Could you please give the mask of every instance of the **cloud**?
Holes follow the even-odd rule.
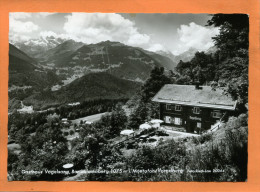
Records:
[[[29,40],[32,38],[30,36],[26,35],[19,34],[18,36],[18,34],[10,33],[9,34],[9,42],[15,44],[13,43],[20,42],[24,42]]]
[[[12,17],[10,17],[9,24],[9,29],[11,33],[29,33],[35,31],[37,31],[39,28],[39,26],[30,21],[24,21],[26,22],[18,20]]]
[[[35,31],[39,30],[39,26],[30,21],[23,21],[23,20],[31,17],[31,14],[29,13],[10,13],[9,18],[9,39],[11,43],[29,41],[27,40],[31,39],[30,34]]]
[[[180,42],[178,45],[178,49],[175,54],[178,52],[179,53],[186,51],[190,48],[194,48],[200,51],[204,51],[208,49],[213,46],[214,46],[214,41],[213,43],[212,37],[217,36],[215,35],[219,34],[219,29],[217,28],[210,28],[198,25],[193,22],[192,22],[188,25],[181,25],[177,30],[177,34],[178,32]]]
[[[50,15],[56,14],[57,13],[43,12],[34,13],[28,12],[11,12],[10,14],[9,12],[9,17],[14,19],[21,20],[34,17],[40,17],[44,18]]]
[[[135,28],[135,23],[125,18],[118,14],[112,13],[73,13],[70,15],[66,16],[67,21],[65,22],[64,27],[65,32],[69,35],[72,39],[84,42],[89,44],[91,43],[95,43],[108,40],[113,41],[118,41],[129,45],[136,46],[141,46],[149,43],[150,39],[149,35],[140,33],[136,27]]]
[[[159,44],[153,44],[146,50],[154,52],[161,51],[167,51],[163,45]]]
[[[26,41],[29,39],[30,39],[29,33],[31,33],[39,30],[39,26],[32,22],[27,20],[29,19],[36,16],[36,17],[40,17],[43,18],[49,15],[55,14],[56,13],[41,12],[37,13],[19,12],[12,12],[10,13],[9,14],[9,38],[12,42],[17,41]]]
[[[108,40],[113,41],[118,41],[125,44],[132,46],[136,46],[154,51],[164,50],[163,46],[154,42],[151,42],[151,37],[147,34],[141,33],[135,24],[135,22],[125,18],[119,14],[113,13],[73,13],[65,16],[66,21],[63,26],[64,32],[60,34],[58,34],[52,31],[41,31],[40,27],[31,21],[37,22],[32,18],[44,19],[48,16],[56,13],[41,12],[37,13],[14,12],[10,14],[10,30],[9,35],[10,41],[26,41],[29,39],[37,38],[46,39],[50,37],[65,39],[72,39],[76,41],[80,41],[88,44],[95,43]]]
[[[32,15],[32,13],[22,12],[11,12],[10,14],[9,12],[9,17],[13,19],[23,19],[30,18]]]
[[[37,15],[35,16],[42,17],[46,17],[57,13],[44,12],[40,12],[38,13],[32,13]]]
[[[150,39],[150,37],[146,34],[140,34],[136,31],[135,30],[134,34],[131,35],[126,43],[130,45],[136,45],[136,46],[149,43]]]

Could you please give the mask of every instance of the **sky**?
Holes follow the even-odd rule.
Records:
[[[27,41],[31,39],[44,38],[51,36],[67,39],[71,39],[89,44],[108,40],[113,41],[118,41],[127,45],[140,47],[152,51],[167,51],[177,55],[182,53],[191,48],[194,48],[200,51],[205,51],[214,45],[212,38],[219,33],[219,28],[210,27],[206,26],[207,22],[212,16],[205,14],[147,14],[107,13],[48,13],[46,12],[36,13],[14,12],[9,14],[9,38],[11,42],[16,42]]]

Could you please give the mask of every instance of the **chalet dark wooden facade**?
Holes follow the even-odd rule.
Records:
[[[236,107],[236,101],[234,101],[229,97],[223,94],[223,91],[219,89],[214,90],[209,86],[201,86],[201,87],[190,85],[181,85],[167,84],[156,94],[152,100],[154,102],[160,103],[160,117],[164,122],[166,124],[171,125],[177,127],[184,127],[187,132],[196,133],[200,133],[211,128],[215,124],[219,121],[226,119],[232,114]]]

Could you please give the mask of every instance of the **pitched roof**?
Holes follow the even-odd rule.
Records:
[[[222,90],[217,88],[214,92],[210,86],[202,86],[201,85],[202,89],[195,89],[195,85],[182,85],[170,84],[166,84],[161,89],[152,99],[152,101],[162,103],[168,103],[184,105],[193,106],[212,108],[231,110],[235,110],[236,105],[236,101],[233,101],[231,97],[224,95]]]
[[[133,130],[129,130],[125,129],[127,130],[123,130],[119,133],[122,135],[129,135],[134,133],[134,131]]]

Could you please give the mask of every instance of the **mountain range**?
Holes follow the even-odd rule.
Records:
[[[192,48],[190,48],[186,51],[178,55],[175,55],[168,51],[169,52],[163,51],[159,51],[157,52],[158,54],[166,57],[171,59],[173,63],[177,66],[178,63],[182,60],[183,62],[187,62],[191,60],[194,56],[197,51],[198,53],[198,50],[194,48],[190,47]],[[204,51],[207,54],[215,53],[217,50],[217,49],[214,45],[212,48],[211,46],[208,50]]]
[[[134,94],[134,93],[149,76],[151,71],[155,66],[160,67],[164,67],[166,71],[174,71],[176,66],[180,60],[186,61],[192,58],[197,50],[191,48],[186,52],[178,56],[164,52],[157,53],[145,50],[141,48],[125,45],[119,42],[106,41],[94,44],[86,44],[72,40],[57,39],[53,37],[49,37],[16,44],[16,46],[9,44],[9,99],[15,99],[13,103],[17,103],[16,100],[23,100],[28,103],[40,108],[67,102],[75,102],[100,98],[116,99],[119,98],[127,98]],[[68,84],[61,81],[67,78],[72,79]],[[55,91],[50,89],[57,85],[62,85]],[[70,78],[76,74],[77,78]]]
[[[21,42],[13,42],[11,43],[31,57],[37,59],[38,61],[42,61],[50,63],[54,62],[59,64],[65,61],[66,62],[60,65],[66,65],[70,63],[72,64],[76,58],[72,60],[68,58],[62,58],[64,57],[68,57],[74,53],[75,51],[83,46],[87,46],[92,50],[87,53],[87,55],[93,55],[98,54],[102,57],[100,52],[100,51],[95,53],[95,51],[101,50],[103,45],[103,48],[109,49],[110,46],[115,47],[113,46],[122,47],[126,47],[138,50],[150,56],[156,61],[160,63],[167,69],[174,70],[180,60],[186,62],[192,59],[195,54],[198,50],[194,48],[191,48],[184,52],[178,55],[174,55],[169,51],[162,51],[152,52],[142,49],[138,47],[130,47],[118,42],[113,42],[107,41],[94,44],[87,45],[81,42],[76,42],[73,40],[69,40],[62,38],[57,38],[53,36],[47,36],[45,37],[41,36],[39,38]],[[216,47],[212,47],[208,50],[203,52],[212,53],[216,51]],[[109,54],[109,51],[103,50],[103,54]],[[100,58],[103,63],[107,58],[103,55],[104,59]],[[86,56],[84,61],[88,60]]]
[[[21,41],[11,42],[12,44],[25,53],[31,57],[36,58],[44,52],[45,52],[50,49],[55,47],[60,44],[66,41],[66,39],[61,38],[57,38],[53,36],[47,36],[45,37],[41,36],[41,37],[33,39],[30,39],[26,41]]]
[[[108,41],[102,42],[95,44],[90,44],[88,45],[70,40],[62,43],[56,47],[38,56],[38,60],[46,64],[54,64],[55,67],[60,68],[67,68],[80,67],[92,72],[108,71],[112,74],[120,78],[143,82],[148,78],[151,70],[156,66],[163,67],[167,70],[175,70],[176,64],[170,58],[157,54],[158,53],[149,52],[137,47],[128,46],[118,42],[114,42]]]
[[[191,48],[186,51],[178,55],[175,55],[168,51],[169,52],[163,51],[158,51],[157,53],[166,57],[170,58],[176,65],[176,67],[180,60],[181,60],[185,62],[189,61],[193,58],[195,54],[198,50],[194,48]]]

